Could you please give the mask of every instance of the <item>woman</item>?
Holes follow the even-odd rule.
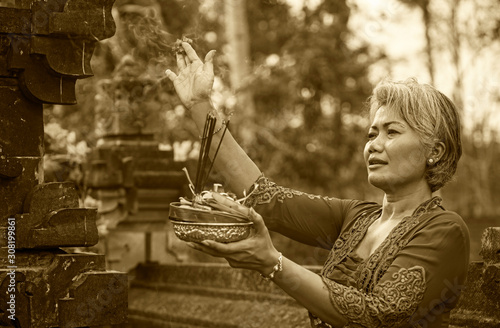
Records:
[[[411,80],[403,83],[385,83],[376,87],[371,98],[370,118],[371,124],[364,153],[370,183],[385,192],[382,205],[371,202],[316,196],[278,186],[265,177],[230,135],[226,134],[214,165],[228,183],[229,189],[241,195],[245,189],[254,191],[246,202],[250,219],[254,222],[255,232],[251,237],[239,242],[224,244],[207,240],[199,244],[191,243],[191,247],[215,256],[226,258],[232,267],[256,270],[276,284],[309,310],[312,327],[448,327],[450,310],[455,306],[467,272],[469,249],[468,229],[460,216],[443,208],[439,197],[433,197],[432,193],[441,188],[454,174],[461,154],[460,123],[456,108],[448,98],[432,87]],[[208,111],[212,110],[208,100],[213,81],[213,50],[207,54],[203,63],[188,43],[182,43],[185,53],[177,55],[178,75],[167,69],[166,73],[201,131]],[[276,231],[301,242],[326,248],[331,250],[320,276],[285,258],[274,248],[267,229]],[[220,124],[213,136],[216,145],[220,139]]]

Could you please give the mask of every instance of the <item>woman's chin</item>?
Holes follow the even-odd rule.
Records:
[[[387,193],[395,190],[395,184],[391,183],[386,179],[382,177],[375,177],[369,176],[368,180],[370,184],[379,189]]]

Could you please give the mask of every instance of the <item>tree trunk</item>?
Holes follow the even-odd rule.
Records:
[[[453,0],[451,6],[451,12],[450,23],[452,47],[451,48],[453,63],[455,70],[456,75],[453,94],[453,100],[459,109],[463,111],[463,96],[462,98],[463,90],[462,75],[460,51],[461,51],[460,34],[458,30],[458,21],[457,12],[459,8],[461,0]]]
[[[252,91],[248,86],[250,79],[251,71],[250,40],[247,15],[246,10],[246,0],[225,0],[224,2],[226,29],[226,36],[229,50],[227,54],[230,71],[230,77],[231,89],[236,96],[237,102],[234,116],[231,120],[231,125],[235,126],[239,129],[236,134],[239,138],[242,146],[250,144],[253,138],[250,127],[250,123],[254,122],[255,108]],[[243,121],[245,124],[238,124]]]
[[[428,61],[428,68],[430,80],[430,84],[434,85],[434,63],[432,55],[432,39],[430,34],[431,24],[431,19],[432,21],[431,14],[429,8],[429,0],[423,0],[420,6],[422,11],[425,30],[426,46],[426,50]]]

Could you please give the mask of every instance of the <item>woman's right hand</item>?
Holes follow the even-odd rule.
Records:
[[[197,103],[209,100],[210,94],[214,80],[213,63],[213,59],[215,54],[215,50],[209,51],[205,57],[204,64],[200,59],[195,51],[188,42],[182,42],[182,46],[186,53],[179,53],[176,55],[177,59],[177,64],[179,72],[176,74],[167,68],[166,73],[167,77],[173,82],[176,91],[180,99],[187,108],[190,108]]]

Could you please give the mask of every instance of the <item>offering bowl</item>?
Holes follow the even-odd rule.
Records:
[[[234,242],[247,238],[250,234],[253,223],[249,221],[240,215],[225,212],[216,210],[208,210],[196,208],[178,203],[170,203],[169,214],[169,218],[173,226],[174,232],[179,239],[189,242],[200,242],[204,240],[212,240],[225,243]]]

